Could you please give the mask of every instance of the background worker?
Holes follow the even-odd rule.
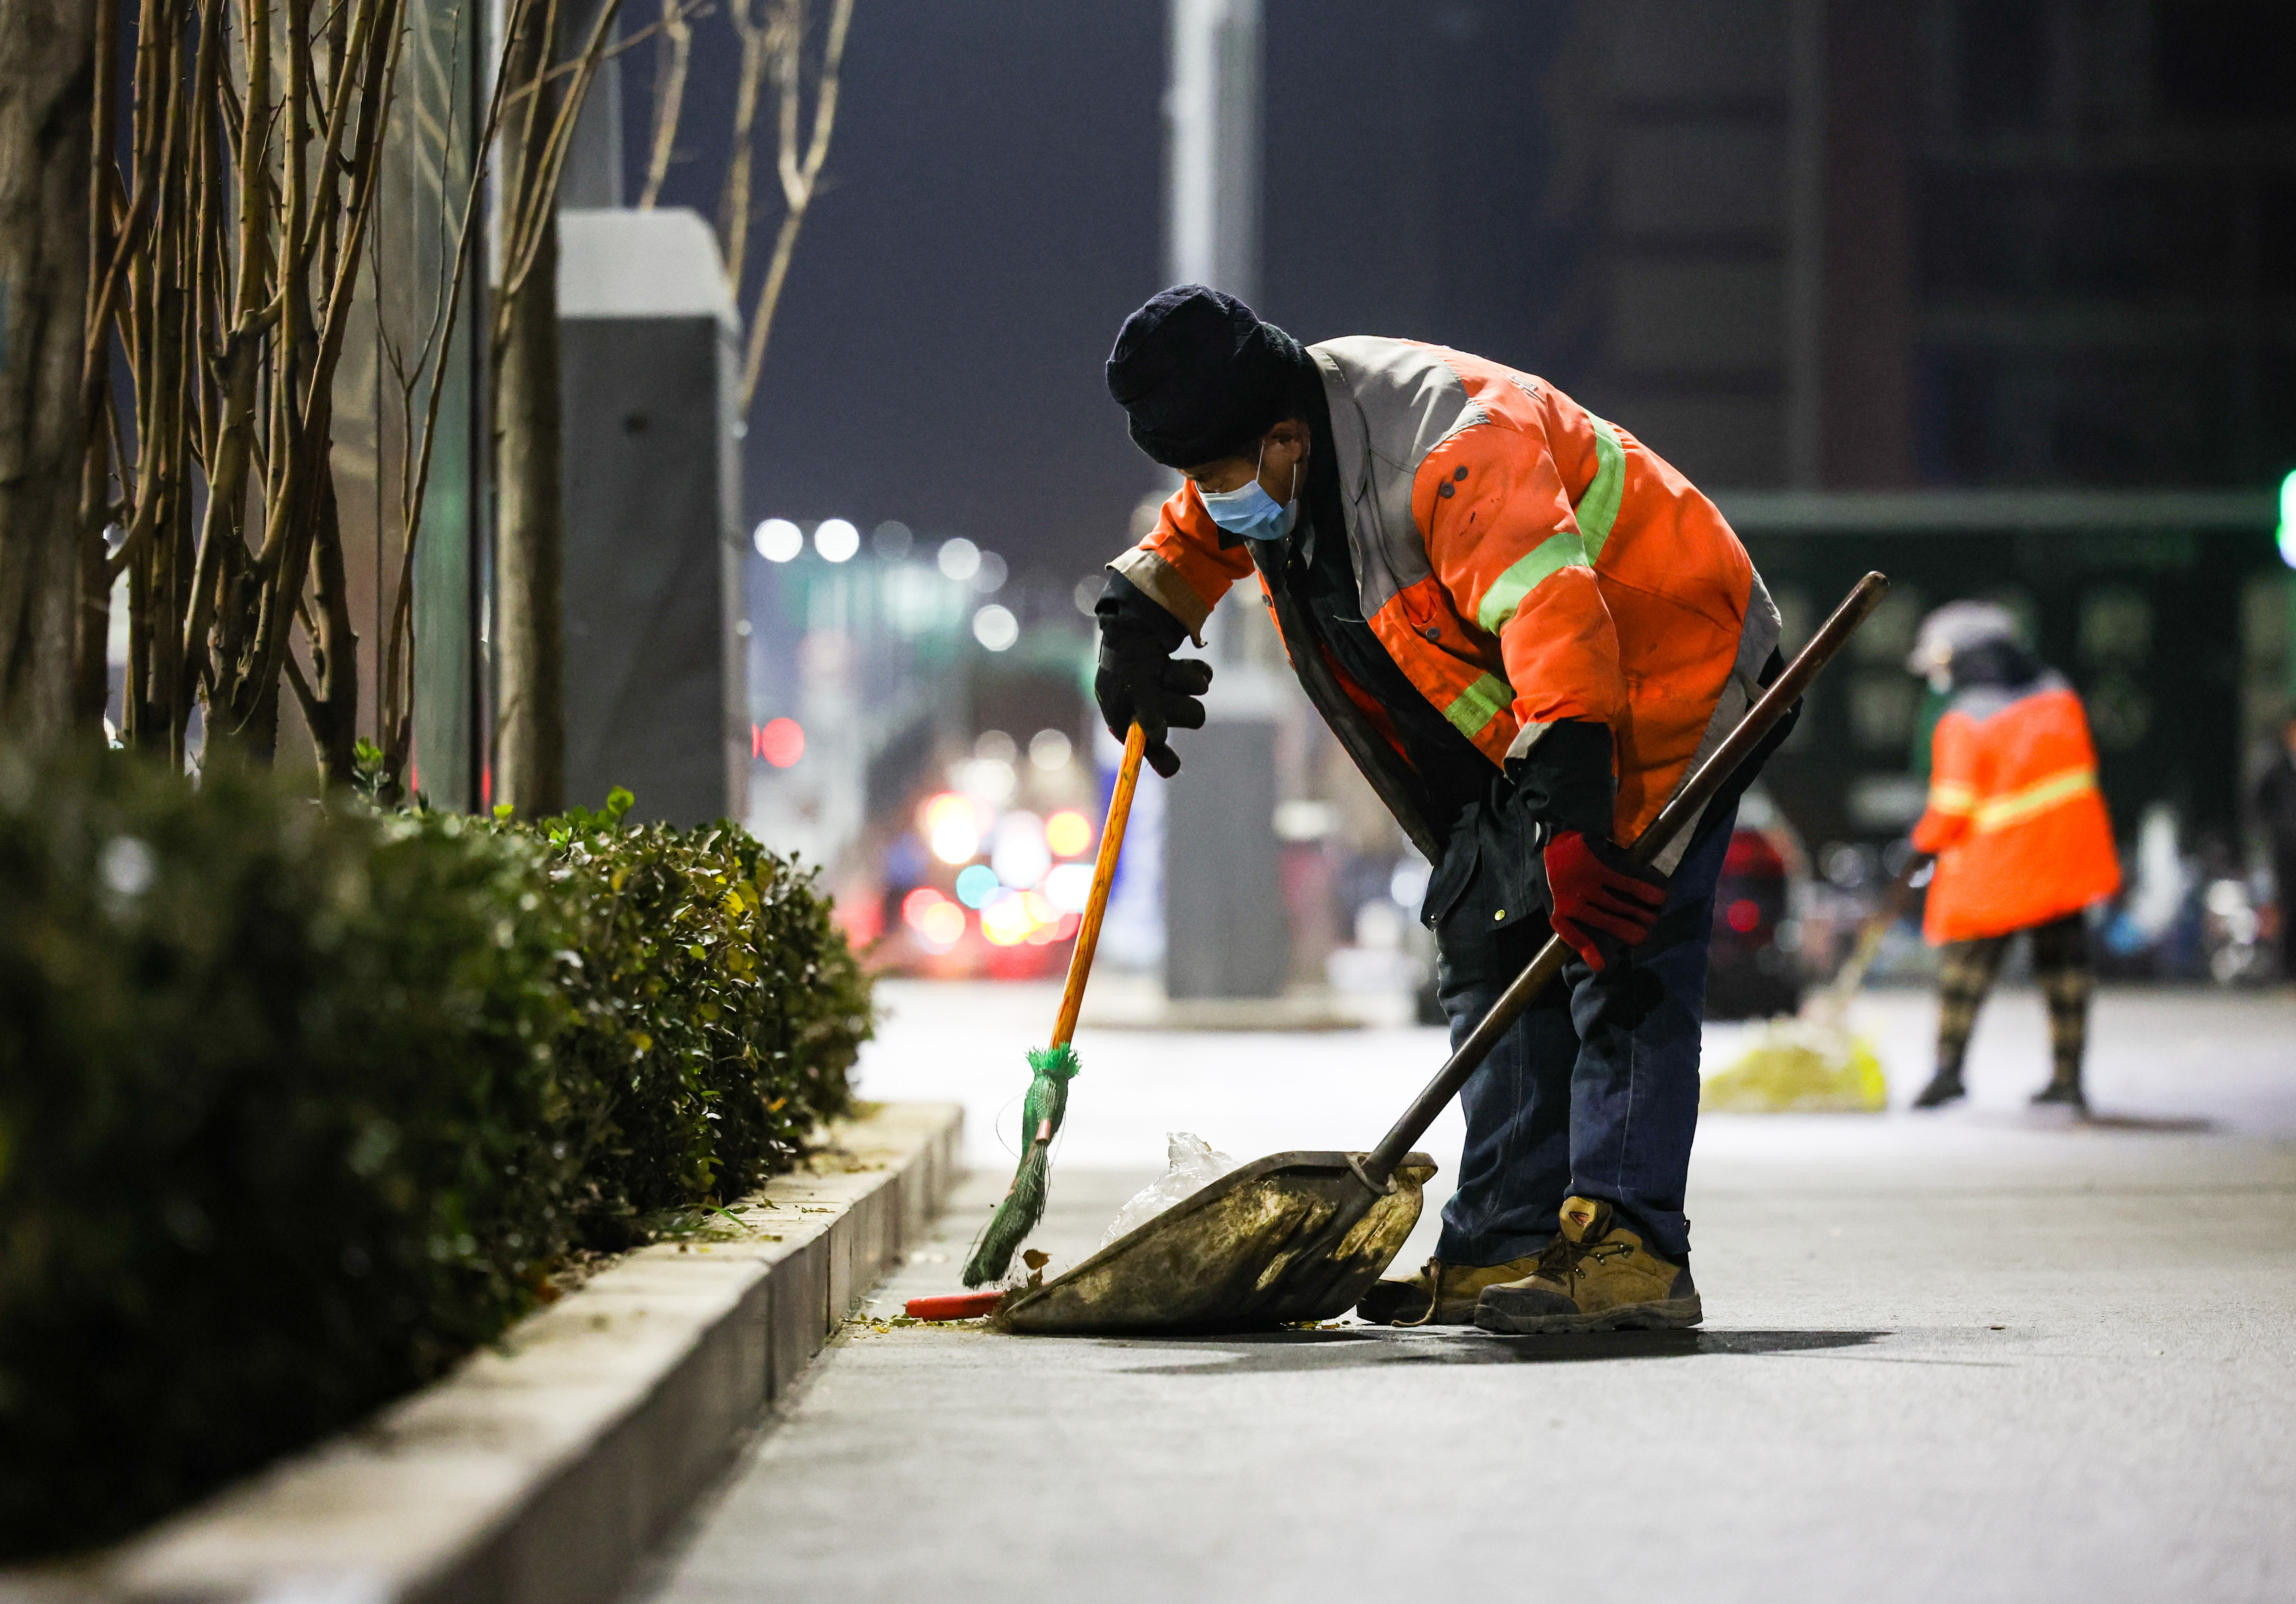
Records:
[[[2267,835],[2272,854],[2281,950],[2281,979],[2296,983],[2296,716],[2291,716],[2283,728],[2280,744],[2258,785],[2255,800],[2258,815]]]
[[[2095,752],[2080,700],[2062,677],[2041,666],[2018,640],[2011,615],[1993,604],[1958,601],[1926,618],[1907,665],[1952,697],[1934,729],[1928,808],[1913,833],[1913,846],[1937,858],[1924,915],[1924,936],[1942,950],[1937,1069],[1915,1106],[1932,1108],[1964,1097],[1963,1064],[1974,1020],[2014,935],[2030,933],[2032,967],[2048,1005],[2054,1073],[2033,1102],[2087,1108],[2080,1076],[2092,977],[2086,908],[2119,889],[2120,874],[2109,817],[2097,785]]]
[[[1172,658],[1232,584],[1255,571],[1305,691],[1434,869],[1423,914],[1439,941],[1439,992],[1456,1044],[1554,930],[1578,955],[1480,1068],[1464,1092],[1467,1139],[1436,1256],[1416,1278],[1379,1282],[1359,1311],[1372,1320],[1480,1324],[1517,1332],[1695,1324],[1700,1318],[1682,1197],[1696,1116],[1707,938],[1737,793],[1719,798],[1652,870],[1631,864],[1621,850],[1741,717],[1776,664],[1777,613],[1743,549],[1712,504],[1640,441],[1533,376],[1453,350],[1362,336],[1304,348],[1229,296],[1185,285],[1159,294],[1125,322],[1106,372],[1142,450],[1185,477],[1152,533],[1115,562],[1096,612],[1103,639],[1097,698],[1111,732],[1142,720],[1159,773],[1177,772],[1168,729],[1201,726],[1209,666]]]

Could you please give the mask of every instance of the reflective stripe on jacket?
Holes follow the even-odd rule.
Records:
[[[1611,727],[1619,785],[1614,832],[1625,841],[1648,824],[1697,759],[1720,742],[1759,692],[1758,676],[1777,641],[1777,613],[1743,548],[1714,505],[1647,447],[1535,376],[1451,350],[1384,337],[1347,337],[1310,347],[1328,399],[1350,552],[1366,621],[1414,687],[1496,764],[1526,751],[1549,724],[1569,719]],[[1156,529],[1112,566],[1196,633],[1218,598],[1252,567],[1242,545],[1225,548],[1192,482],[1165,503]]]
[[[2120,872],[2109,818],[2096,779],[2096,756],[2079,698],[2060,677],[2046,672],[2030,687],[2013,691],[1984,686],[1960,693],[1939,720],[1934,735],[1929,807],[1913,834],[1915,847],[1939,856],[1924,916],[1924,934],[1933,944],[2002,934],[2061,917],[2118,890]]]

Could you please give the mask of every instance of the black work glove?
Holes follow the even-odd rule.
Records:
[[[1112,573],[1095,611],[1102,640],[1094,692],[1103,720],[1112,735],[1124,740],[1135,720],[1144,729],[1146,760],[1158,774],[1168,779],[1181,769],[1180,761],[1166,739],[1171,728],[1201,728],[1206,720],[1201,700],[1212,679],[1212,666],[1199,659],[1176,660],[1172,654],[1188,636],[1184,625],[1120,575]]]
[[[1523,757],[1510,759],[1505,768],[1517,806],[1533,820],[1546,826],[1547,835],[1568,830],[1606,840],[1611,831],[1615,794],[1611,733],[1606,725],[1567,719],[1554,723]]]

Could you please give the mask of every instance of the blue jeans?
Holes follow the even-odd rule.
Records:
[[[1570,1195],[1608,1200],[1658,1254],[1680,1263],[1689,1250],[1684,1194],[1700,1098],[1700,1041],[1713,903],[1735,815],[1734,802],[1710,809],[1671,879],[1669,894],[1650,938],[1597,974],[1575,956],[1470,1078],[1461,1096],[1467,1128],[1456,1193],[1445,1206],[1438,1255],[1447,1263],[1488,1266],[1538,1252],[1557,1234],[1559,1205]],[[1497,933],[1443,933],[1438,990],[1456,1049],[1551,934],[1543,918],[1529,918]]]

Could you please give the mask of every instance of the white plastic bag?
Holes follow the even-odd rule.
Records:
[[[1168,1171],[1125,1204],[1099,1243],[1103,1248],[1238,1167],[1234,1158],[1210,1148],[1201,1137],[1185,1131],[1168,1133]]]

